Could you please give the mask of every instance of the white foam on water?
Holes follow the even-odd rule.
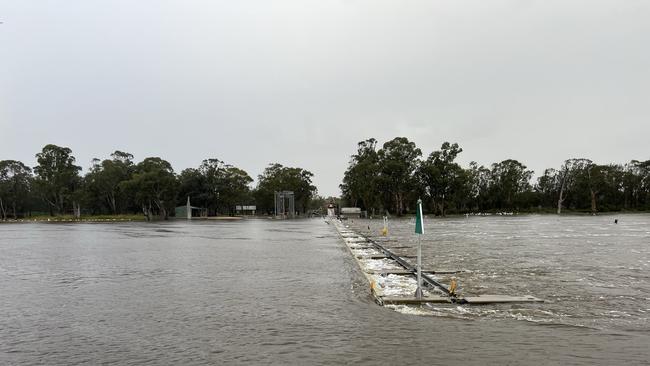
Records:
[[[371,275],[371,277],[380,287],[384,296],[401,296],[406,297],[413,296],[417,288],[417,282],[412,276],[403,276],[390,274],[385,276],[379,275]],[[427,295],[426,291],[423,292]]]
[[[437,316],[438,314],[431,311],[425,308],[416,306],[398,305],[389,304],[384,307],[391,309],[400,313],[409,315],[428,316]]]
[[[352,252],[356,255],[368,256],[371,255],[378,255],[380,254],[379,251],[378,251],[374,249],[352,249]]]
[[[345,238],[345,241],[348,243],[365,243],[368,241],[364,238],[360,237],[348,237],[350,238]]]
[[[403,269],[392,260],[384,259],[361,259],[360,262],[364,270],[367,269],[375,270],[375,271],[379,270],[398,269]]]

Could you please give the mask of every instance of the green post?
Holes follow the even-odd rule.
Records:
[[[424,234],[423,220],[422,207],[422,200],[418,198],[417,204],[416,215],[415,232],[418,238],[417,259],[417,288],[414,296],[418,299],[422,299],[422,290],[421,285],[422,281],[421,276],[421,235]]]

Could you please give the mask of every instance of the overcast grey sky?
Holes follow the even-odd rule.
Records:
[[[0,0],[0,127],[0,159],[17,159],[34,166],[34,156],[47,142],[70,147],[80,165],[87,169],[93,157],[106,158],[116,149],[133,153],[138,161],[148,156],[160,156],[171,162],[178,173],[212,156],[238,166],[256,177],[268,163],[275,162],[312,170],[320,195],[339,195],[338,185],[357,142],[373,136],[382,143],[396,136],[408,136],[427,154],[446,141],[458,142],[464,150],[459,159],[464,165],[473,160],[485,165],[508,158],[518,159],[539,174],[547,167],[557,167],[567,157],[586,157],[604,163],[650,158],[650,1],[513,1],[381,1],[377,0],[323,1],[194,1],[94,0],[62,1]]]

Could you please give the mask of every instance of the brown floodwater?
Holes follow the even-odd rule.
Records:
[[[650,215],[619,215],[619,225],[612,225],[613,217],[561,217],[550,216],[480,217],[427,220],[423,245],[426,265],[468,270],[458,276],[463,293],[529,294],[546,299],[547,303],[490,307],[444,306],[406,313],[376,305],[369,296],[368,285],[335,230],[320,219],[286,221],[246,220],[236,222],[178,221],[151,223],[0,224],[0,364],[38,365],[105,364],[197,365],[218,364],[393,364],[402,363],[447,364],[457,362],[468,364],[645,364],[650,357],[650,334],[646,315],[650,310],[650,286],[648,276],[650,237]],[[391,239],[414,245],[410,219],[390,221]],[[379,220],[355,221],[350,225],[378,234]]]

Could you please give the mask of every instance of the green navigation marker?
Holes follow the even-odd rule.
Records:
[[[417,203],[415,233],[418,234],[417,260],[417,288],[415,294],[415,298],[422,299],[423,296],[421,284],[422,284],[421,269],[421,245],[420,234],[424,234],[423,218],[422,209],[422,200],[418,199]]]
[[[422,205],[422,200],[418,198],[417,205],[416,214],[415,233],[418,234],[424,234],[423,220]]]

